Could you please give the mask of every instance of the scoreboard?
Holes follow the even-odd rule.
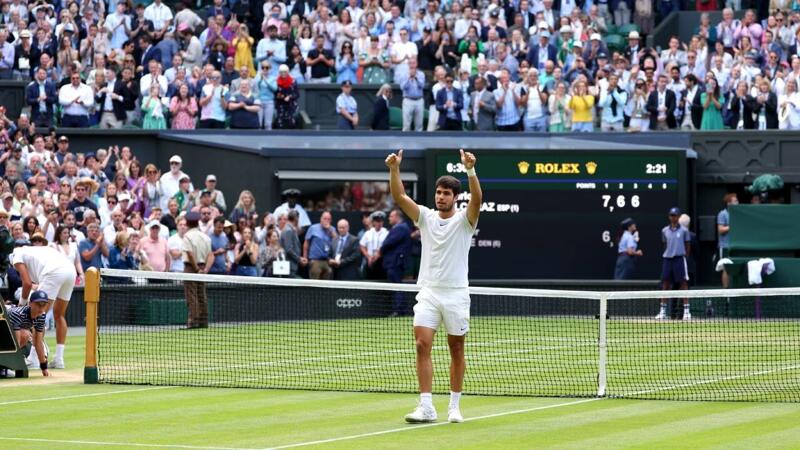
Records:
[[[484,193],[480,217],[470,253],[470,279],[612,279],[621,229],[620,222],[630,216],[638,225],[639,247],[645,255],[637,260],[636,279],[657,279],[660,275],[662,246],[660,231],[668,222],[668,209],[674,206],[685,207],[687,196],[686,158],[683,150],[479,150],[472,150],[477,156],[476,170]],[[436,178],[443,175],[451,175],[461,180],[463,190],[456,202],[456,208],[465,209],[470,197],[465,169],[461,163],[458,150],[437,150],[429,152],[429,192],[433,192]]]

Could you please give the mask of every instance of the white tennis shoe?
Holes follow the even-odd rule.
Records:
[[[462,423],[464,420],[459,408],[453,408],[449,410],[448,415],[448,421],[451,423]]]
[[[435,408],[428,406],[423,406],[421,403],[413,412],[405,416],[405,421],[408,423],[429,423],[437,421],[437,414]]]
[[[656,317],[655,315],[655,320],[665,320],[667,319],[666,314],[666,312],[662,310],[659,313]]]
[[[690,312],[688,311],[684,311],[682,319],[684,321],[690,321],[692,318],[692,316]]]
[[[65,364],[63,360],[59,360],[57,359],[50,362],[48,367],[52,369],[65,369]]]

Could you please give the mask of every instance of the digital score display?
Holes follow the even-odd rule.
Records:
[[[685,207],[686,191],[686,161],[684,151],[568,150],[473,150],[477,158],[476,170],[484,193],[480,219],[470,255],[470,279],[613,279],[621,221],[630,216],[636,221],[639,231],[639,247],[645,255],[637,260],[636,279],[657,279],[660,275],[662,246],[660,231],[668,222],[667,211],[674,206]],[[457,150],[431,151],[429,192],[433,192],[436,178],[443,175],[451,175],[461,180],[464,191],[457,199],[456,208],[465,209],[470,198],[466,174]]]

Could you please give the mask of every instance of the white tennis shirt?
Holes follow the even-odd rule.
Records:
[[[447,219],[440,218],[438,212],[423,206],[419,206],[420,215],[416,224],[420,229],[422,248],[420,271],[417,284],[424,287],[441,288],[468,288],[468,258],[475,227],[469,223],[465,210],[458,211],[455,215]]]
[[[46,275],[64,270],[68,270],[74,266],[74,262],[68,260],[66,256],[52,247],[28,246],[15,249],[11,257],[11,264],[23,263],[25,264],[32,282],[39,284]]]

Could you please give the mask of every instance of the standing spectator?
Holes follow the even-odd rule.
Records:
[[[650,93],[647,101],[646,108],[649,115],[649,130],[656,131],[675,129],[677,125],[674,112],[677,106],[676,97],[673,91],[667,89],[668,77],[664,74],[659,74],[657,81],[657,88]]]
[[[756,123],[754,119],[754,113],[753,109],[755,105],[753,98],[749,95],[747,82],[741,79],[736,85],[735,90],[730,96],[730,100],[728,106],[729,119],[731,128],[738,130],[749,129],[755,129]]]
[[[675,285],[681,290],[688,290],[688,278],[686,257],[690,252],[690,234],[678,222],[681,212],[679,208],[674,207],[669,210],[669,218],[670,224],[664,227],[661,233],[664,246],[662,275],[661,276],[663,290],[671,290]],[[656,320],[664,320],[668,318],[667,309],[667,299],[661,299],[660,313],[656,316]],[[683,320],[691,320],[691,314],[689,308],[689,298],[684,299]]]
[[[368,47],[360,50],[361,54],[359,64],[363,69],[363,82],[367,84],[383,84],[389,81],[389,77],[388,70],[390,66],[386,52],[379,44],[379,40],[378,36],[371,35],[369,39],[370,42]]]
[[[545,69],[545,63],[548,61],[556,61],[557,57],[557,50],[550,42],[550,35],[549,31],[545,30],[539,33],[539,43],[530,47],[526,58],[531,67],[541,71]]]
[[[261,108],[259,112],[259,117],[260,127],[267,130],[272,130],[275,110],[275,94],[277,91],[277,78],[272,71],[272,66],[269,60],[265,60],[260,63],[260,71],[256,76],[255,81],[261,104]]]
[[[564,132],[571,127],[570,112],[569,105],[571,98],[567,93],[566,82],[560,81],[555,86],[555,93],[548,98],[548,109],[550,114],[549,129],[550,133],[560,133]]]
[[[109,254],[109,246],[107,246],[104,238],[100,231],[98,224],[93,223],[87,226],[87,238],[77,243],[81,259],[81,265],[84,273],[91,267],[99,269],[104,267],[102,257],[108,258]]]
[[[145,254],[151,270],[159,272],[166,272],[171,266],[171,260],[168,249],[166,240],[159,235],[162,226],[157,220],[149,223],[147,227],[148,233],[147,237],[142,238],[140,242],[140,249]]]
[[[167,207],[167,202],[178,193],[180,180],[186,177],[188,180],[188,175],[181,171],[182,165],[182,158],[178,155],[174,155],[169,159],[170,171],[165,173],[160,177],[159,182],[161,189],[161,194],[162,209]],[[194,190],[191,184],[189,186],[189,193]]]
[[[142,100],[141,109],[144,115],[143,122],[143,129],[151,129],[155,130],[166,129],[166,119],[164,113],[165,106],[160,94],[162,89],[156,84],[151,84],[148,93]]]
[[[539,80],[539,73],[537,69],[531,68],[527,73],[524,81],[523,88],[525,92],[523,96],[522,101],[525,106],[525,110],[523,122],[524,130],[530,132],[546,132],[548,128],[547,120],[548,94],[545,88],[540,85]]]
[[[260,63],[262,66],[266,63],[272,66],[277,66],[286,62],[287,56],[286,54],[287,46],[285,41],[278,39],[278,30],[276,26],[272,25],[267,27],[267,36],[260,40],[256,49],[256,62]]]
[[[170,102],[169,110],[172,117],[172,129],[179,129],[188,130],[195,129],[195,122],[198,110],[198,106],[195,96],[190,95],[189,86],[185,83],[181,83],[175,96],[173,96]]]
[[[394,81],[397,83],[402,83],[402,80],[412,77],[411,72],[411,62],[414,61],[415,72],[418,66],[417,61],[418,50],[417,45],[413,42],[409,41],[408,30],[398,27],[400,40],[389,47],[390,49],[390,58],[394,68]]]
[[[716,221],[718,237],[718,250],[717,259],[718,261],[729,257],[730,251],[730,240],[729,236],[730,228],[730,217],[728,209],[729,205],[735,205],[739,204],[738,198],[735,193],[728,193],[723,198],[724,207],[717,215]],[[729,280],[729,275],[723,266],[721,281],[723,290],[730,287]]]
[[[233,210],[230,215],[230,220],[236,223],[242,217],[249,219],[254,216],[258,215],[256,208],[255,199],[250,190],[243,190],[240,194],[237,202]]]
[[[342,83],[346,81],[353,83],[357,83],[357,78],[356,74],[359,66],[358,61],[355,55],[352,47],[352,43],[348,42],[343,42],[339,55],[336,59],[336,66],[337,82]]]
[[[453,87],[454,77],[453,73],[448,71],[445,76],[445,86],[437,92],[435,100],[435,105],[438,112],[438,130],[461,131],[462,129],[461,111],[464,107],[464,103],[463,92]]]
[[[226,118],[225,111],[227,107],[227,102],[225,98],[225,88],[220,84],[221,78],[221,73],[215,70],[209,79],[211,82],[204,85],[202,89],[199,104],[201,108],[201,115],[199,124],[199,128],[205,128],[220,129],[225,128],[225,120]]]
[[[800,129],[800,94],[798,94],[797,83],[794,78],[786,81],[784,93],[779,98],[778,104],[779,106],[779,129],[791,129],[793,130]]]
[[[703,115],[701,123],[701,130],[719,130],[724,129],[721,109],[720,90],[718,85],[716,79],[712,77],[708,77],[706,84],[706,92],[702,93],[700,99],[703,109]]]
[[[62,117],[61,126],[65,127],[80,128],[88,128],[89,124],[89,116],[94,105],[94,94],[91,88],[82,82],[78,72],[73,72],[70,77],[70,83],[63,86],[59,91],[59,102],[62,107]]]
[[[684,78],[685,89],[682,91],[679,106],[683,113],[683,117],[681,127],[684,130],[692,131],[700,128],[702,119],[702,109],[700,103],[700,97],[701,91],[698,85],[698,79],[692,74],[687,74]]]
[[[593,132],[592,110],[594,103],[594,96],[589,94],[586,81],[579,79],[575,84],[573,90],[573,94],[570,99],[568,105],[571,112],[572,122],[572,132]]]
[[[69,230],[62,225],[56,228],[53,241],[50,245],[64,255],[68,260],[74,263],[77,275],[76,284],[81,284],[84,277],[84,273],[79,255],[77,243],[70,240]]]
[[[236,265],[235,275],[255,277],[258,276],[256,265],[259,253],[259,246],[253,239],[253,233],[251,227],[245,227],[240,231],[242,239],[236,243],[234,251],[234,262]]]
[[[141,253],[138,247],[140,240],[138,233],[133,233],[119,232],[116,237],[114,244],[109,251],[108,262],[109,260],[109,268],[121,270],[139,270],[142,259]]]
[[[630,218],[627,218],[620,223],[623,231],[618,243],[618,255],[615,266],[614,277],[615,280],[628,280],[633,279],[635,273],[636,263],[636,258],[643,256],[642,250],[638,249],[638,235],[637,226],[634,220]]]
[[[395,79],[400,84],[403,94],[402,110],[403,120],[403,131],[409,131],[413,125],[415,131],[423,131],[424,102],[423,97],[425,82],[425,76],[423,72],[417,69],[417,62],[415,58],[408,60],[408,77]]]
[[[487,81],[481,77],[474,78],[475,89],[472,94],[470,102],[472,106],[472,112],[471,117],[473,121],[473,126],[476,131],[494,131],[495,117],[497,109],[495,97],[492,92],[486,89]]]
[[[287,259],[290,263],[290,272],[289,277],[293,278],[297,277],[298,266],[307,266],[308,260],[302,255],[302,251],[298,236],[299,225],[298,224],[299,215],[297,211],[293,209],[286,213],[287,220],[285,226],[281,232],[280,239],[281,247],[284,249]]]
[[[235,49],[235,57],[234,61],[235,67],[247,67],[249,72],[249,77],[254,77],[256,73],[253,61],[253,50],[254,39],[250,36],[248,28],[246,24],[241,24],[237,29],[236,37],[233,39],[232,44]]]
[[[336,107],[338,115],[338,128],[344,130],[350,130],[355,129],[358,125],[359,119],[356,100],[351,96],[352,84],[348,79],[342,82],[341,87],[342,93],[336,98]]]
[[[312,225],[307,231],[303,248],[303,255],[306,260],[310,262],[309,276],[313,279],[330,279],[332,274],[331,268],[328,262],[331,250],[332,240],[336,235],[335,231],[331,226],[332,217],[330,211],[324,211],[320,217],[320,223]]]
[[[241,82],[239,86],[238,92],[233,94],[227,103],[227,108],[230,112],[231,116],[230,127],[233,129],[257,129],[260,127],[259,118],[259,113],[261,109],[260,100],[251,93],[251,82]]]
[[[53,126],[54,110],[58,97],[55,85],[52,81],[48,79],[46,70],[40,67],[35,72],[34,80],[29,83],[26,89],[26,103],[31,109],[31,118],[34,125],[40,127],[47,129]]]
[[[754,98],[754,110],[757,116],[757,126],[759,130],[774,129],[778,129],[777,96],[771,89],[770,81],[763,77],[757,84],[758,91]]]
[[[225,225],[225,221],[224,217],[217,217],[212,221],[213,227],[210,233],[207,233],[210,238],[211,244],[211,253],[213,257],[213,262],[208,272],[211,274],[225,274],[229,271],[230,264],[227,251],[230,243],[227,235],[224,231]],[[198,220],[198,228],[200,223]]]
[[[96,107],[101,110],[100,121],[100,128],[106,128],[117,129],[121,128],[127,117],[124,106],[123,85],[122,81],[116,79],[116,71],[107,69],[104,71],[106,79],[106,85],[98,90],[95,99]]]
[[[173,22],[173,14],[169,7],[163,4],[161,0],[155,0],[155,2],[146,7],[144,11],[144,18],[152,23],[154,31],[154,40],[159,41],[163,39]]]
[[[211,251],[211,239],[197,229],[199,214],[190,212],[186,216],[188,230],[183,238],[184,268],[184,273],[208,273],[214,259],[214,255]],[[208,328],[208,311],[206,289],[205,282],[186,281],[183,286],[189,312],[187,328]]]
[[[390,100],[392,97],[392,86],[384,83],[376,94],[376,99],[373,108],[373,115],[371,127],[372,130],[389,130]]]
[[[330,75],[331,69],[335,64],[335,60],[333,54],[325,48],[325,37],[322,35],[317,35],[315,39],[315,48],[309,51],[306,59],[306,63],[311,69],[311,74],[310,83],[330,83]]]
[[[618,86],[619,78],[617,74],[613,73],[608,76],[608,87],[600,92],[600,96],[599,105],[602,109],[602,117],[601,128],[603,132],[617,131],[618,132],[624,131],[624,119],[623,110],[627,102],[628,96],[626,91]]]
[[[278,277],[287,276],[274,272],[274,263],[277,261],[288,261],[286,257],[286,253],[282,247],[280,239],[281,235],[280,230],[276,228],[270,228],[267,232],[265,241],[265,245],[261,248],[259,256],[259,266],[261,267],[263,276],[268,277]]]
[[[273,214],[275,217],[279,217],[283,214],[287,214],[294,209],[298,214],[298,219],[299,227],[303,229],[311,225],[311,223],[307,213],[303,207],[298,202],[301,192],[297,189],[291,188],[283,191],[282,194],[286,201],[280,205],[274,210]]]
[[[385,214],[381,211],[376,211],[369,216],[371,227],[365,231],[360,241],[360,249],[364,259],[364,268],[365,278],[377,280],[386,278],[380,258],[380,249],[389,232],[383,226],[385,219]]]
[[[299,91],[295,80],[289,73],[289,67],[283,63],[279,68],[279,74],[276,82],[278,89],[276,93],[276,128],[281,129],[294,129],[297,125],[297,115]]]
[[[389,215],[389,222],[392,227],[381,244],[379,252],[383,260],[383,267],[386,271],[388,280],[393,283],[401,283],[405,272],[407,263],[410,256],[412,246],[411,229],[405,221],[402,212],[397,209],[393,209]],[[392,316],[398,316],[406,313],[405,294],[402,292],[395,292],[392,312]]]
[[[340,219],[337,224],[337,236],[333,241],[331,249],[329,264],[334,269],[334,279],[352,281],[360,279],[360,271],[362,256],[360,251],[358,238],[349,232],[349,222],[345,219]]]
[[[13,77],[13,69],[15,58],[15,48],[8,40],[8,29],[4,27],[0,29],[0,80],[11,80]]]

